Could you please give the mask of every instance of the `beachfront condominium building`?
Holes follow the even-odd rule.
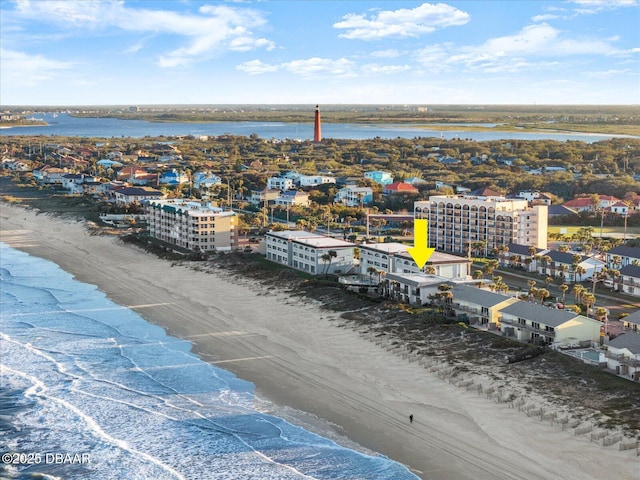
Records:
[[[467,254],[471,249],[475,249],[474,244],[483,246],[485,256],[495,248],[513,243],[533,246],[543,249],[547,248],[547,205],[537,205],[530,207],[527,200],[509,199],[499,196],[445,195],[429,197],[427,201],[414,202],[414,214],[416,219],[429,219],[428,230],[429,245],[440,251]]]
[[[237,227],[238,219],[236,213],[229,211],[224,211],[207,203],[196,202],[185,199],[168,199],[166,200],[152,200],[147,202],[145,208],[148,219],[150,236],[161,241],[195,252],[220,251],[229,251],[237,246]]]
[[[338,239],[305,231],[271,231],[266,234],[266,259],[306,272],[313,275],[329,273],[337,274],[350,272],[355,267],[355,244]]]
[[[415,274],[429,272],[444,279],[455,281],[463,281],[469,279],[470,262],[467,258],[435,251],[421,270],[408,252],[408,245],[395,242],[387,243],[361,244],[359,254],[360,274],[367,275],[373,272],[405,274]]]

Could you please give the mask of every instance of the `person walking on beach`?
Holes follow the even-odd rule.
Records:
[[[414,414],[410,414],[409,417],[410,423],[413,423],[414,416],[412,415]]]

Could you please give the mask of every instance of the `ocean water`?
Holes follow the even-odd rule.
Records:
[[[0,478],[101,479],[280,479],[417,479],[403,466],[382,456],[368,455],[345,447],[274,416],[261,413],[254,408],[254,385],[203,361],[190,352],[190,343],[167,335],[132,311],[110,301],[97,287],[79,282],[55,264],[0,244],[0,354],[1,381],[0,386]]]

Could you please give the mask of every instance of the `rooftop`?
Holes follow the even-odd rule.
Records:
[[[530,320],[534,320],[542,324],[553,327],[557,327],[569,321],[579,317],[584,320],[597,321],[567,310],[559,310],[538,304],[531,303],[524,301],[520,301],[501,309],[503,314],[508,314],[523,318]]]
[[[452,289],[453,297],[453,301],[461,300],[486,307],[492,307],[512,298],[512,297],[476,287],[462,284],[458,284]]]

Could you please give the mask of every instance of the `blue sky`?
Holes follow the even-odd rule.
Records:
[[[279,104],[640,104],[640,0],[477,1],[291,1],[178,1],[2,0],[0,7],[0,101],[2,105],[215,104],[244,103]]]

